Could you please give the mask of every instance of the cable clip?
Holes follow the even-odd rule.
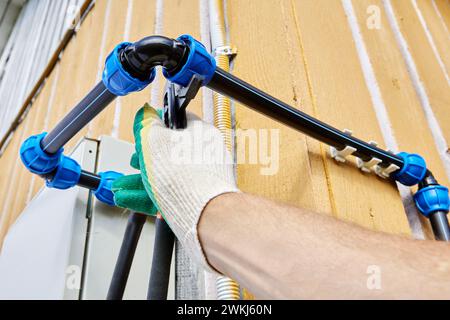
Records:
[[[357,149],[349,146],[346,146],[343,150],[339,150],[334,147],[331,146],[330,149],[331,157],[338,162],[344,163],[346,162],[346,158],[354,153]],[[343,132],[351,137],[353,133],[352,131],[348,129],[344,129]]]
[[[368,161],[365,161],[360,158],[357,158],[357,165],[360,170],[366,173],[371,173],[374,167],[375,167],[375,171],[378,164],[382,163],[382,160],[375,157],[374,157]],[[369,144],[375,147],[379,146],[378,145],[378,143],[374,141],[370,141]]]
[[[214,49],[214,56],[228,56],[230,59],[231,60],[235,58],[237,56],[238,52],[237,48],[236,47],[227,45],[228,46],[220,46]]]
[[[387,168],[384,168],[380,166],[379,165],[375,166],[375,173],[380,177],[384,179],[388,179],[392,173],[397,171],[401,168],[394,164],[390,164]]]
[[[346,157],[353,154],[356,150],[355,148],[348,146],[347,146],[342,150],[340,150],[340,151],[333,147],[330,147],[331,157],[338,162],[345,163],[346,161]]]

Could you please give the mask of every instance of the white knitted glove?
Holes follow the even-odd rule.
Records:
[[[136,144],[144,187],[152,200],[185,249],[207,269],[213,271],[205,257],[198,236],[197,227],[201,214],[208,203],[217,196],[227,193],[239,192],[236,184],[231,156],[225,147],[221,133],[215,127],[204,122],[192,114],[188,114],[188,124],[186,130],[174,130],[168,129],[158,115],[156,110],[147,105],[138,112],[135,120],[134,129]]]

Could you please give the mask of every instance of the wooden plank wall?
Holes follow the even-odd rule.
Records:
[[[449,85],[450,61],[450,1],[444,0],[226,0],[229,37],[239,53],[232,66],[235,74],[292,105],[341,129],[351,129],[355,135],[366,140],[376,140],[381,146],[422,154],[440,181],[448,186],[450,171],[448,148],[450,136],[450,94]],[[104,59],[119,41],[135,41],[147,35],[158,33],[173,37],[187,32],[200,39],[208,17],[203,9],[209,0],[97,0],[95,6],[65,50],[60,61],[46,82],[0,159],[0,241],[26,205],[42,186],[42,182],[25,171],[17,158],[19,145],[26,136],[51,128],[100,78]],[[330,159],[328,148],[321,144],[239,105],[235,105],[236,128],[247,134],[265,132],[279,132],[279,170],[275,175],[261,175],[261,165],[239,164],[237,170],[239,186],[243,190],[295,205],[326,213],[380,231],[431,238],[428,222],[419,218],[414,210],[409,209],[410,192],[371,175],[360,173],[354,163],[338,164]],[[94,138],[105,134],[132,141],[131,127],[136,110],[148,101],[160,106],[164,80],[160,75],[155,84],[140,93],[119,99],[65,148],[70,151],[78,139],[85,135]],[[199,115],[212,104],[203,105],[199,96],[190,108]],[[380,26],[372,30],[367,22],[378,13]],[[237,150],[242,146],[242,140],[238,140]]]

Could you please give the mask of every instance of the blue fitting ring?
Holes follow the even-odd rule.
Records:
[[[417,207],[423,215],[427,217],[431,214],[438,211],[449,212],[450,207],[449,192],[448,188],[440,185],[432,185],[418,191],[414,196],[414,199]]]
[[[189,48],[190,52],[187,60],[184,66],[175,75],[171,75],[165,70],[163,70],[164,76],[170,81],[184,87],[188,86],[191,80],[194,75],[199,75],[204,78],[203,85],[207,85],[211,80],[216,70],[216,62],[214,58],[207,50],[204,45],[189,35],[182,35],[177,40],[185,43]]]
[[[81,167],[78,162],[71,158],[63,155],[54,177],[46,181],[47,187],[56,189],[65,190],[76,186],[79,181],[81,174]]]
[[[97,199],[102,202],[111,206],[115,206],[114,195],[111,189],[112,189],[112,185],[115,180],[123,176],[123,174],[112,171],[108,171],[108,172],[99,173],[101,180],[100,184],[98,188],[94,193]]]
[[[413,186],[417,184],[423,180],[426,174],[427,170],[426,164],[424,159],[420,155],[414,154],[410,154],[403,152],[397,155],[402,158],[404,162],[404,164],[400,171],[399,171],[393,175],[393,178],[402,184],[406,186]]]
[[[145,81],[142,81],[131,76],[123,67],[119,59],[119,54],[121,49],[132,44],[128,42],[124,42],[115,47],[115,48],[111,54],[107,58],[105,63],[105,67],[103,73],[102,80],[107,89],[112,93],[118,96],[124,96],[130,93],[140,91],[147,87],[154,80],[156,76],[156,70],[154,69],[149,79]]]
[[[41,142],[47,134],[46,132],[38,135],[32,136],[25,140],[21,146],[20,151],[20,157],[23,163],[27,169],[31,172],[35,174],[41,175],[45,175],[50,173],[57,169],[62,157],[63,149],[61,148],[57,153],[52,155],[47,153],[42,149]]]

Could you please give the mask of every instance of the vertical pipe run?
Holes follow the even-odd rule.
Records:
[[[147,300],[151,300],[162,301],[167,300],[170,272],[175,240],[174,234],[168,225],[164,220],[161,215],[158,215],[155,222],[155,242],[153,254],[152,265],[147,296]]]
[[[449,242],[450,240],[450,232],[449,223],[447,217],[447,213],[442,211],[437,211],[439,212],[432,213],[429,218],[433,231],[436,240],[441,241],[445,241]]]
[[[216,50],[224,47],[226,44],[225,24],[223,3],[222,0],[213,0],[209,2],[210,27],[211,33],[211,41],[218,67],[228,72],[230,69],[230,55],[224,54],[224,50]],[[226,147],[231,152],[233,147],[232,136],[232,121],[231,102],[229,98],[216,92],[213,93],[214,117],[214,124],[222,133]],[[241,297],[239,285],[231,279],[224,277],[219,277],[216,282],[217,294],[217,298],[220,300],[240,300]]]
[[[145,215],[133,212],[129,217],[125,233],[116,264],[109,290],[107,296],[107,300],[122,300],[125,290],[133,260],[140,236],[147,217]]]

